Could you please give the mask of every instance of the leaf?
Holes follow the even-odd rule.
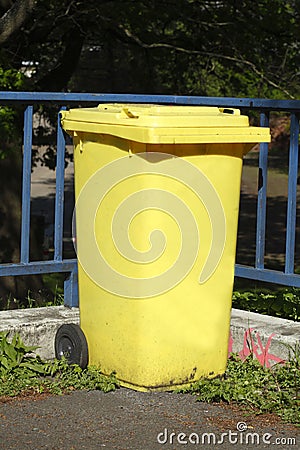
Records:
[[[10,369],[11,367],[9,362],[6,356],[4,354],[1,358],[0,362],[0,366],[2,366],[6,369]]]
[[[40,364],[35,361],[24,361],[26,362],[22,362],[19,367],[21,368],[25,368],[37,373],[44,374],[45,372],[45,368],[43,364]]]
[[[10,358],[11,362],[12,363],[17,364],[18,362],[18,354],[16,350],[13,345],[12,345],[7,342],[6,342],[4,347],[4,351],[9,358]]]

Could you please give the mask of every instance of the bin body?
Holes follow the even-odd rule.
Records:
[[[102,105],[98,108],[74,110],[64,113],[62,125],[74,138],[75,189],[76,203],[76,234],[78,258],[80,325],[87,339],[89,352],[89,364],[99,367],[104,374],[115,372],[122,385],[139,390],[168,390],[187,385],[203,376],[212,377],[225,372],[227,362],[232,290],[233,286],[242,160],[251,143],[269,140],[269,129],[248,126],[248,117],[238,115],[238,110],[231,110],[227,113],[217,108],[135,105]],[[160,251],[151,258],[137,261],[116,249],[119,236],[128,234],[131,246],[141,254],[151,253],[151,246],[160,245],[162,236],[156,241],[151,241],[151,233],[155,230],[163,231],[165,238]],[[109,271],[102,283],[94,247],[86,237],[93,216],[95,237],[99,250],[112,270],[126,275],[121,288]],[[175,271],[175,266],[185,241],[193,254],[189,269],[185,268],[185,260]],[[120,164],[120,182],[114,182],[100,198],[97,191],[104,179],[109,184],[116,164]],[[124,220],[128,200],[134,202],[135,208],[129,223],[114,225],[114,220]],[[172,266],[174,272],[168,285],[158,277],[167,271]],[[84,264],[87,258],[94,262],[94,277]],[[176,159],[179,168],[170,175],[169,165]],[[215,257],[214,266],[203,272],[210,257]],[[172,208],[173,197],[181,202],[180,209]],[[142,168],[139,173],[129,171],[133,163]],[[142,290],[144,279],[152,279],[146,290]],[[185,222],[191,220],[189,211],[195,219],[187,227]],[[115,215],[121,204],[125,212]],[[159,196],[166,197],[162,207]],[[130,284],[138,278],[141,284]],[[97,199],[92,203],[93,191]],[[207,197],[209,188],[213,192]]]

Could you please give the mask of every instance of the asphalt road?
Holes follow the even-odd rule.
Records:
[[[217,447],[225,449],[254,449],[266,448],[287,449],[300,448],[300,429],[283,423],[275,415],[247,416],[241,408],[196,402],[196,397],[186,394],[164,393],[141,393],[122,388],[106,394],[99,391],[78,391],[64,396],[40,396],[0,402],[0,450],[38,450],[42,449],[61,450],[79,450],[83,449],[94,450],[107,449],[130,450],[183,449],[209,448]]]

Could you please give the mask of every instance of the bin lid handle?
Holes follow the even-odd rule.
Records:
[[[124,117],[125,114],[125,117],[132,118],[139,118],[139,115],[136,114],[129,110],[129,108],[125,107],[123,107],[120,115]]]

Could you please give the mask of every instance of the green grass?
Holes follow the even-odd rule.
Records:
[[[242,361],[236,355],[232,355],[228,362],[228,366],[224,375],[211,379],[202,379],[196,382],[189,388],[179,391],[191,393],[197,396],[197,400],[203,402],[217,402],[234,403],[240,406],[251,414],[275,413],[285,421],[300,426],[300,416],[299,412],[300,404],[300,348],[297,348],[293,353],[290,360],[283,364],[274,366],[270,369],[261,366],[259,362],[250,356],[246,360]]]
[[[32,292],[28,289],[26,296],[22,298],[15,298],[12,293],[0,298],[0,311],[15,309],[40,308],[46,306],[59,306],[64,304],[64,287],[65,273],[51,273],[41,275],[43,280],[43,288],[37,292]]]
[[[44,361],[38,356],[34,354],[36,347],[26,346],[18,334],[14,335],[12,339],[9,339],[8,332],[0,332],[0,396],[14,397],[18,395],[30,392],[41,393],[62,394],[73,390],[96,389],[108,392],[117,388],[118,383],[113,373],[108,377],[103,375],[100,371],[90,367],[86,369],[82,369],[76,365],[70,365],[64,360],[55,360],[48,362]]]
[[[53,293],[55,297],[63,296],[64,292],[64,282],[65,274],[63,273],[53,273],[49,274],[43,274],[43,282],[46,288],[47,288]]]
[[[26,298],[20,300],[10,295],[5,299],[1,299],[3,305],[2,310],[10,310],[21,309],[46,307],[51,306],[60,306],[64,304],[64,295],[59,293],[55,293],[51,299],[43,299],[43,301],[35,299],[35,295],[32,295],[31,291],[28,291],[26,297]]]
[[[252,413],[258,414],[265,413],[275,413],[287,422],[293,423],[300,426],[300,417],[299,413],[300,401],[300,345],[294,349],[290,349],[290,360],[284,364],[276,365],[269,369],[261,366],[258,361],[250,357],[242,362],[235,354],[229,359],[227,369],[224,375],[211,379],[201,379],[193,384],[188,388],[178,391],[197,395],[198,400],[204,402],[218,402],[235,403]],[[83,369],[76,365],[68,365],[65,360],[44,361],[33,353],[37,349],[25,345],[17,334],[10,340],[7,332],[0,332],[0,396],[13,397],[30,393],[42,393],[61,394],[76,390],[92,390],[97,389],[106,392],[115,390],[119,385],[114,373],[107,377],[98,370],[91,367]]]
[[[64,283],[65,273],[55,273],[53,274],[44,274],[42,275],[44,287],[43,292],[39,292],[38,296],[29,290],[25,298],[19,299],[14,297],[10,294],[4,298],[0,298],[0,310],[23,309],[40,307],[55,306],[60,306],[64,304]]]

